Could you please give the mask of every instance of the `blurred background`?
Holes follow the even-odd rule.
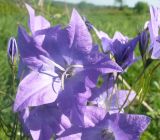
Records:
[[[66,0],[25,0],[0,0],[0,140],[6,140],[11,139],[6,135],[9,135],[12,127],[15,125],[15,114],[12,111],[12,107],[14,98],[16,93],[13,93],[12,86],[12,80],[11,71],[8,62],[6,50],[7,50],[7,43],[8,39],[12,36],[16,37],[17,33],[18,25],[22,25],[28,29],[27,25],[28,15],[24,3],[28,3],[35,9],[37,14],[40,14],[50,21],[52,25],[61,24],[65,26],[68,23],[72,9],[75,8],[91,22],[96,28],[105,32],[111,37],[112,37],[115,31],[119,31],[123,34],[130,37],[130,38],[134,37],[143,30],[145,22],[150,19],[149,9],[149,5],[160,6],[160,0],[107,0]],[[147,80],[147,73],[146,73],[137,87],[134,87],[134,90],[138,91],[140,86],[144,88],[145,100],[154,111],[150,111],[146,108],[140,103],[136,103],[130,107],[127,111],[131,113],[145,114],[149,115],[152,119],[151,124],[147,130],[143,135],[141,139],[144,140],[160,140],[160,71],[158,68],[149,80]],[[132,86],[134,80],[137,76],[142,70],[142,63],[138,62],[128,69],[128,72],[124,76],[127,82]],[[17,121],[16,122],[18,124],[16,134],[17,135],[16,139],[26,139],[22,137],[19,137],[20,133],[20,126]],[[139,55],[137,47],[136,54]],[[147,84],[143,81],[148,81]]]

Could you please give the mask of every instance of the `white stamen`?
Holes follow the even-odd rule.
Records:
[[[51,60],[44,56],[41,55],[39,56],[41,60],[47,63],[49,63],[54,66],[61,70],[61,71],[65,71],[65,69],[61,66],[53,61],[51,61]]]

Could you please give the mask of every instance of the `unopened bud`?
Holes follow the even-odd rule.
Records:
[[[149,25],[149,21],[146,21],[144,25],[144,30],[147,30]]]
[[[10,64],[15,65],[17,61],[18,57],[18,49],[16,39],[13,37],[11,37],[8,42],[7,54],[8,56],[9,62]]]
[[[143,30],[145,31],[141,32],[140,37],[139,45],[140,44],[139,46],[141,47],[139,48],[140,50],[141,55],[143,58],[146,53],[148,48],[149,39],[149,35],[147,30]]]
[[[93,28],[93,26],[88,20],[85,16],[82,16],[82,18],[86,25],[89,31],[91,31]]]

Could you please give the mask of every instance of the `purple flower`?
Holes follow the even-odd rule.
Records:
[[[82,17],[89,31],[93,30],[93,26],[88,20],[88,19],[84,16]]]
[[[26,4],[29,15],[29,28],[31,32],[30,36],[23,27],[19,27],[18,32],[18,44],[20,55],[19,73],[22,78],[18,87],[14,107],[14,111],[19,111],[19,116],[25,132],[30,135],[32,139],[48,140],[54,137],[57,139],[77,139],[87,140],[91,139],[100,140],[104,139],[111,140],[138,140],[141,134],[147,127],[150,121],[148,117],[141,115],[136,115],[118,114],[123,104],[122,113],[124,108],[134,99],[135,94],[132,90],[130,94],[127,90],[118,90],[113,73],[122,72],[122,68],[124,69],[134,62],[133,52],[138,40],[138,36],[132,40],[130,40],[117,31],[112,40],[104,32],[99,32],[87,21],[84,22],[83,20],[75,9],[73,10],[69,24],[64,28],[59,25],[51,27],[49,22],[41,16],[36,16],[34,11],[30,6]],[[111,60],[109,56],[104,53],[99,52],[98,46],[93,44],[91,35],[88,29],[89,24],[97,33],[97,34],[102,41],[103,48],[109,47],[105,49],[111,52],[114,56],[115,61]],[[96,85],[100,77],[102,77],[103,81],[102,85]]]
[[[149,35],[147,30],[145,30],[140,33],[139,42],[139,47],[142,58],[144,58],[144,57],[146,54],[148,50],[149,39]]]
[[[131,92],[131,94],[129,90],[117,90],[116,92],[109,95],[108,95],[107,91],[101,95],[100,96],[97,100],[97,105],[104,108],[104,110],[105,108],[107,112],[112,113],[118,113],[119,111],[124,112],[124,110],[123,109],[128,106],[131,101],[132,103],[133,98],[134,100],[135,94],[132,90]],[[123,110],[120,110],[121,109]]]
[[[58,26],[40,30],[35,32],[35,29],[32,28],[33,26],[30,27],[33,34],[35,35],[31,36],[27,34],[23,28],[19,28],[19,35],[18,35],[21,59],[24,65],[25,65],[32,70],[20,83],[17,94],[14,107],[15,111],[24,109],[29,106],[37,106],[50,103],[56,101],[57,97],[59,102],[63,101],[64,98],[65,101],[74,99],[77,94],[82,92],[82,90],[85,89],[83,92],[87,92],[87,85],[85,81],[86,77],[94,70],[97,74],[98,78],[98,74],[102,74],[123,71],[120,67],[106,56],[98,52],[98,50],[93,49],[93,46],[91,36],[85,24],[82,19],[79,15],[76,10],[73,10],[70,22],[66,28],[62,29]],[[38,18],[32,18],[32,14],[30,14],[30,26],[32,23],[36,24]],[[43,42],[39,43],[39,38],[37,44],[37,38],[42,37],[40,36],[44,36]],[[28,12],[34,13],[31,8]],[[40,21],[44,22],[44,17]],[[94,81],[97,79],[88,79]],[[77,83],[76,85],[73,83]]]
[[[18,88],[16,97],[14,105],[14,111],[20,111],[24,109],[29,106],[38,106],[44,104],[50,103],[55,101],[58,95],[56,90],[58,90],[59,89],[61,85],[60,85],[59,81],[54,80],[53,78],[47,75],[38,73],[38,72],[33,71],[25,77],[20,83]],[[54,81],[54,86],[53,84]]]
[[[22,128],[25,135],[30,136],[30,131],[27,127],[25,123],[27,119],[28,118],[30,113],[30,109],[28,108],[25,109],[20,112],[18,112],[18,116],[19,120],[21,123]]]
[[[93,25],[93,28],[98,37],[101,41],[103,52],[107,53],[107,52],[111,51],[111,45],[112,39],[108,36],[109,35],[102,31],[98,31]]]
[[[135,62],[134,54],[134,50],[138,42],[139,38],[137,37],[131,40],[130,40],[126,37],[121,34],[120,32],[116,32],[112,40],[111,45],[111,52],[112,52],[117,63],[124,69],[126,68]]]
[[[8,46],[7,51],[8,58],[12,65],[16,65],[15,64],[18,58],[18,49],[16,39],[13,37],[11,37],[8,42]]]
[[[97,123],[99,122],[99,119],[103,119],[106,113],[106,112],[103,108],[94,106],[87,105],[85,106],[74,106],[72,110],[72,112],[71,112],[69,117],[72,124],[72,126],[87,128],[90,127],[94,127],[96,124]]]
[[[27,130],[27,134],[32,137],[33,140],[48,140],[55,136],[53,135],[58,135],[65,131],[67,129],[71,127],[71,124],[69,120],[66,116],[62,114],[61,110],[55,105],[57,104],[48,104],[40,106],[31,108],[30,109],[29,113],[23,115],[23,127]]]
[[[42,35],[36,35],[39,30],[45,29],[50,27],[50,25],[47,20],[40,16],[35,16],[34,11],[30,6],[26,4],[30,17],[29,22],[29,26],[32,33],[32,37],[28,35],[23,27],[19,27],[18,34],[18,45],[20,52],[20,62],[18,70],[19,70],[19,77],[24,80],[20,82],[16,97],[14,106],[14,110],[21,110],[25,109],[28,105],[31,106],[35,106],[50,103],[54,101],[58,95],[59,94],[55,94],[60,87],[61,86],[58,81],[47,75],[38,72],[40,67],[45,66],[43,67],[47,67],[47,63],[46,65],[44,61],[38,58],[43,55],[47,57],[47,53],[42,47],[42,45],[44,41],[44,34]],[[54,67],[52,67],[53,69],[52,68],[53,75],[56,75],[54,71]],[[54,80],[54,86],[53,84],[52,86],[53,82]]]
[[[115,33],[112,39],[105,33],[101,31],[98,31],[95,27],[94,29],[96,33],[99,38],[100,39],[101,39],[103,51],[106,52],[111,52],[113,55],[118,65],[125,69],[129,66],[135,62],[134,54],[134,50],[139,40],[139,38],[138,36],[130,40],[125,36],[123,35],[119,32],[115,32]]]
[[[50,24],[44,17],[40,16],[36,16],[35,13],[34,9],[31,8],[33,7],[31,7],[27,4],[25,4],[29,14],[29,20],[28,25],[33,36],[35,36],[37,31],[40,30],[45,29],[50,27]]]
[[[88,118],[88,116],[86,116],[86,112],[92,112],[88,109],[93,108],[92,113],[90,114],[95,114],[93,113],[96,109],[96,112],[100,111],[101,112],[105,111],[106,112],[113,113],[124,112],[124,108],[127,107],[134,98],[135,96],[135,92],[127,90],[119,90],[117,89],[114,76],[112,74],[108,74],[104,76],[103,77],[103,82],[101,86],[99,87],[95,86],[94,89],[92,86],[91,90],[89,90],[86,92],[79,93],[78,96],[72,96],[72,101],[71,98],[67,101],[67,97],[68,95],[67,93],[62,95],[62,97],[65,97],[65,95],[67,96],[63,100],[61,99],[63,107],[61,108],[65,108],[65,111],[63,112],[67,112],[67,107],[69,111],[69,115],[66,116],[70,116],[71,123],[78,126],[87,127],[95,123],[90,123],[86,122],[84,118]],[[100,107],[97,109],[93,107],[95,107]],[[83,91],[83,88],[80,89]],[[68,103],[68,104],[65,103],[69,102]],[[67,92],[70,93],[72,92]],[[101,110],[104,109],[103,111]]]
[[[116,81],[114,76],[110,74],[107,75],[103,77],[103,82],[101,86],[102,87],[97,88],[93,88],[92,91],[92,95],[89,99],[89,102],[92,104],[105,109],[107,111],[105,112],[114,113],[118,113],[122,108],[121,112],[124,112],[124,108],[128,106],[130,102],[134,99],[135,95],[136,95],[135,92],[127,90],[120,90],[117,88]]]
[[[141,134],[147,127],[150,122],[150,118],[146,116],[142,115],[138,115],[120,114],[113,114],[111,115],[107,114],[102,121],[101,119],[100,121],[96,126],[87,128],[81,128],[73,127],[65,131],[61,136],[62,137],[57,138],[57,140],[68,140],[72,139],[81,140],[90,140],[88,139],[97,140],[139,140]]]
[[[150,38],[151,42],[150,40],[151,45],[150,43],[151,58],[154,59],[159,59],[160,57],[160,42],[159,35],[160,19],[159,20],[160,13],[160,9],[156,7],[151,6],[150,9],[151,18],[148,25],[150,36]]]
[[[19,72],[19,77],[22,77],[23,79],[24,72],[26,72],[28,68],[32,70],[35,70],[37,67],[37,65],[41,65],[42,62],[37,58],[39,54],[40,55],[47,55],[46,51],[43,48],[42,50],[42,45],[44,41],[45,35],[37,35],[37,32],[40,30],[46,29],[50,27],[50,24],[44,17],[40,16],[36,16],[35,13],[34,9],[33,9],[27,4],[26,3],[26,7],[28,11],[30,17],[28,23],[29,28],[31,33],[31,35],[28,35],[23,27],[20,26],[18,30],[18,45],[20,53],[20,57]]]

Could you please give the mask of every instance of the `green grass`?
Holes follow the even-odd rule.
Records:
[[[7,44],[8,37],[15,36],[16,38],[18,25],[21,24],[27,28],[27,21],[28,17],[27,12],[22,12],[26,10],[24,5],[18,5],[19,3],[15,0],[14,4],[11,0],[0,0],[0,60],[0,90],[7,94],[7,95],[0,95],[0,116],[2,116],[6,123],[9,124],[13,123],[13,113],[11,107],[6,109],[5,111],[1,112],[1,109],[11,103],[9,99],[8,95],[15,96],[16,95],[12,95],[11,88],[11,71],[10,71],[6,54]],[[131,9],[127,9],[121,10],[109,8],[104,8],[97,7],[97,9],[89,9],[91,8],[82,9],[78,8],[81,15],[85,15],[95,27],[106,32],[112,37],[115,31],[119,31],[128,36],[133,37],[137,35],[143,28],[145,21],[149,20],[149,13],[137,14]],[[136,104],[129,110],[131,113],[148,114],[152,119],[151,125],[149,127],[142,137],[142,140],[160,140],[160,118],[158,112],[160,113],[160,72],[158,68],[152,76],[151,83],[149,87],[148,93],[145,98],[146,102],[156,111],[156,113],[152,113],[147,110],[143,105]],[[53,25],[60,24],[66,25],[68,21],[68,15],[63,5],[59,6],[55,6],[54,3],[45,5],[43,10],[37,7],[35,2],[29,2],[35,7],[37,11],[46,17]],[[125,79],[132,85],[135,78],[142,70],[142,65],[139,61],[138,63],[129,68],[128,73],[124,75]],[[0,140],[6,140],[8,139],[2,130],[0,125]],[[147,76],[145,76],[142,82],[146,80]],[[69,12],[71,12],[72,7],[69,7]],[[56,19],[55,15],[59,15]],[[154,63],[150,68],[154,67]]]

